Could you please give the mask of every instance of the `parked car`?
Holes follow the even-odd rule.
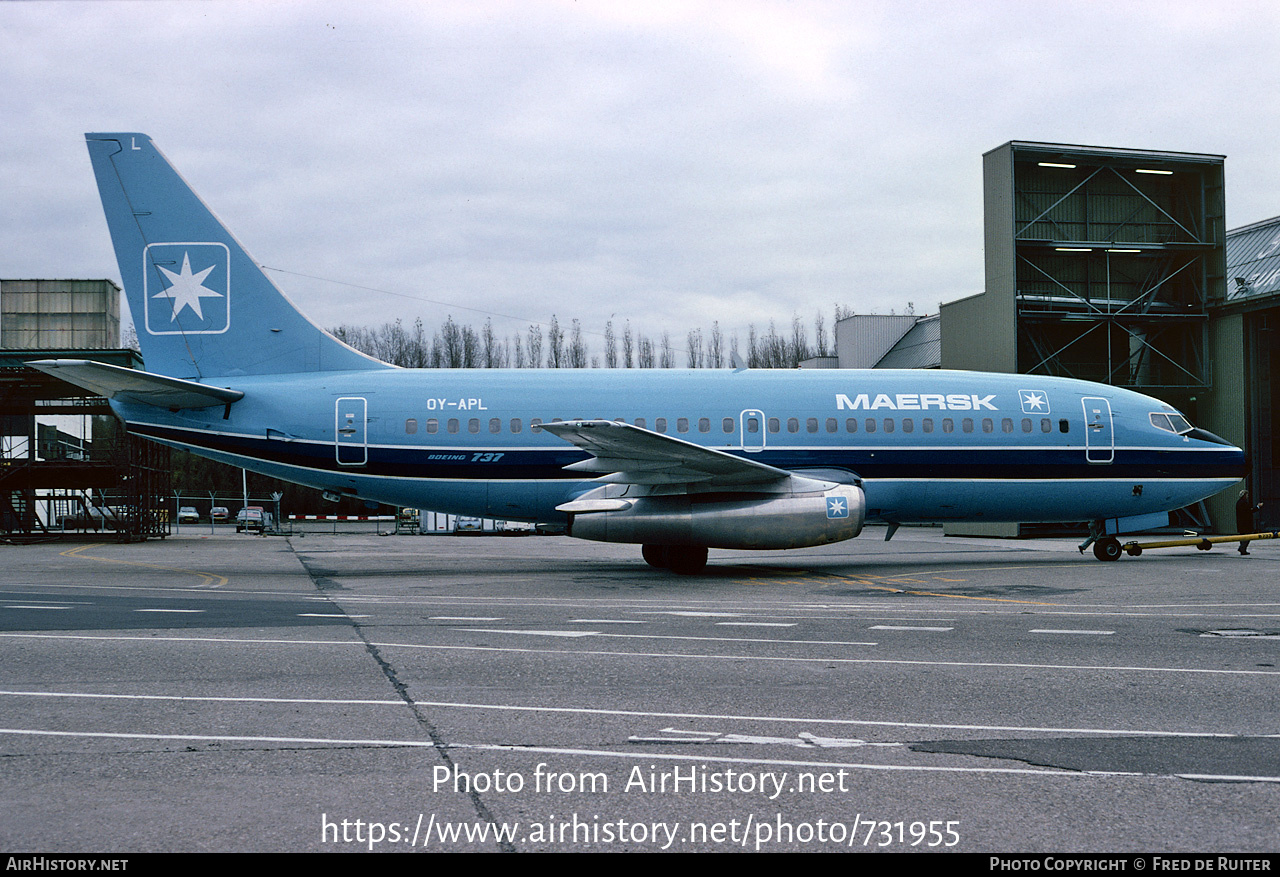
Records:
[[[454,530],[455,534],[466,533],[479,533],[483,532],[483,523],[482,518],[466,516],[458,516],[455,521]]]
[[[266,528],[266,517],[261,507],[249,507],[238,510],[236,521],[236,532],[255,530],[261,532]]]
[[[178,516],[178,524],[199,523],[199,517],[197,510],[194,507],[184,506],[179,509]]]
[[[86,514],[82,512],[61,516],[56,520],[56,526],[63,529],[113,530],[117,528],[117,517],[115,511],[110,508],[89,507]]]
[[[227,507],[219,506],[214,506],[211,510],[211,516],[214,523],[225,523],[229,518],[229,511]]]

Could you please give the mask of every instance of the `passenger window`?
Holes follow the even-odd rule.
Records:
[[[780,422],[778,418],[768,418],[768,432],[777,434],[780,430]]]
[[[1064,434],[1069,433],[1069,421],[1066,419],[1061,419],[1059,422],[1059,431]]]
[[[480,431],[480,423],[478,418],[470,418],[468,422],[468,431],[472,434],[478,434]]]
[[[799,430],[799,423],[798,418],[792,417],[787,419],[787,429],[789,433],[797,433]]]
[[[826,418],[826,432],[832,434],[838,432],[838,422],[836,418]]]
[[[750,434],[758,434],[760,430],[760,424],[758,418],[754,417],[748,417],[746,420],[746,431]]]
[[[459,420],[455,418],[452,418],[447,421],[447,431],[451,434],[458,434],[460,426]]]
[[[867,418],[865,421],[865,431],[870,434],[876,432],[876,420],[873,418]]]
[[[1022,432],[1028,434],[1033,431],[1033,426],[1032,422],[1030,418],[1023,418],[1021,424],[1022,422]]]
[[[510,430],[512,434],[519,434],[522,430],[522,423],[520,418],[512,418],[510,422]]]
[[[914,423],[912,418],[904,418],[902,421],[902,431],[905,433],[912,433],[914,430]]]
[[[972,433],[974,430],[974,422],[972,418],[963,418],[961,424],[963,433]]]
[[[1007,434],[1010,434],[1014,432],[1014,426],[1012,418],[1002,418],[1002,431]]]
[[[954,429],[954,421],[950,418],[944,418],[942,421],[942,431],[947,434],[953,433]]]
[[[929,434],[933,433],[934,429],[934,421],[930,418],[924,418],[922,422],[922,429],[924,433]]]
[[[498,434],[501,430],[501,423],[499,418],[491,418],[489,422],[489,432],[492,434]]]
[[[886,418],[884,422],[884,432],[889,433],[893,433],[895,429],[895,421],[891,418]]]
[[[417,419],[407,419],[405,422],[405,433],[410,435],[417,434],[418,424]]]
[[[701,433],[710,433],[710,419],[704,417],[699,419],[698,424],[698,431]]]
[[[668,425],[666,418],[657,418],[655,422],[655,432],[666,434]]]
[[[994,421],[990,418],[982,418],[982,431],[989,434],[994,431]]]
[[[1041,432],[1047,434],[1052,431],[1051,420],[1048,418],[1042,418],[1041,423]]]
[[[434,434],[438,432],[439,424],[438,420],[435,418],[430,418],[425,421],[425,431],[429,434]]]
[[[637,427],[642,428],[646,428],[646,418],[637,418],[634,423]]]
[[[689,429],[689,419],[681,417],[677,419],[677,431],[680,433],[687,433]]]
[[[846,418],[846,431],[852,434],[858,431],[856,418]]]
[[[541,424],[542,422],[540,418],[532,418],[530,423],[531,431],[534,433],[539,433],[541,430]]]
[[[813,434],[817,433],[819,428],[818,423],[818,419],[813,417],[807,418],[806,425],[806,429],[808,433]]]
[[[725,434],[732,434],[734,431],[734,422],[733,418],[725,417],[722,422],[722,429]]]

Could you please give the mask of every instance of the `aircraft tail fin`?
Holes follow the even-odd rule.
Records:
[[[333,338],[301,314],[190,187],[146,135],[137,133],[90,133],[85,136],[125,290],[148,372],[180,378],[191,378],[391,368]]]

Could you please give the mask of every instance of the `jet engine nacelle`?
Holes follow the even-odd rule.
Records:
[[[594,541],[694,546],[733,549],[787,549],[828,544],[852,538],[860,534],[865,518],[865,496],[860,486],[840,484],[821,492],[726,499],[724,494],[693,494],[605,500],[570,504],[562,509],[572,512],[568,535]]]

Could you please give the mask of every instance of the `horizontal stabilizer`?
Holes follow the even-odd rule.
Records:
[[[192,381],[162,376],[123,367],[87,360],[56,359],[27,362],[28,366],[37,369],[69,383],[110,399],[122,398],[172,410],[227,405],[244,397],[243,391],[205,385]]]

